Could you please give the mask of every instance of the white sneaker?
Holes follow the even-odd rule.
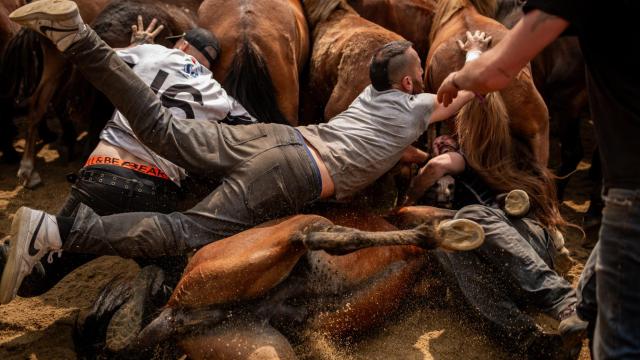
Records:
[[[66,0],[38,0],[17,9],[10,14],[9,18],[13,21],[21,25],[31,29],[43,35],[51,40],[60,51],[64,51],[72,44],[81,38],[86,29],[75,2]]]
[[[35,210],[22,206],[17,212],[12,222],[10,247],[0,284],[0,304],[9,303],[15,296],[23,280],[32,270],[35,265],[49,252],[60,252],[62,245],[55,216],[51,215],[39,210]]]

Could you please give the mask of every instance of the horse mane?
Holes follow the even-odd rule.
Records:
[[[477,173],[487,185],[499,193],[505,193],[515,189],[523,190],[530,196],[532,212],[542,224],[547,227],[570,226],[562,217],[559,210],[553,176],[549,170],[537,162],[530,147],[525,142],[512,136],[509,125],[509,118],[504,100],[498,92],[487,94],[484,101],[472,100],[461,109],[456,118],[456,129],[459,139],[460,147],[465,156],[467,165]]]
[[[303,0],[303,5],[310,28],[314,28],[317,24],[327,19],[337,8],[352,9],[351,6],[346,3],[345,0]]]
[[[497,5],[496,0],[440,0],[437,5],[432,24],[429,37],[430,41],[432,44],[439,29],[455,15],[460,10],[469,6],[473,6],[478,13],[484,16],[492,18],[496,11]]]

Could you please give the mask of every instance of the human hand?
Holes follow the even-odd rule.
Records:
[[[474,51],[479,52],[483,52],[487,50],[490,44],[492,37],[483,32],[476,30],[473,34],[469,31],[466,32],[466,41],[464,42],[461,40],[457,40],[458,44],[462,51],[469,52]]]
[[[449,106],[458,95],[458,93],[461,89],[460,88],[455,81],[455,76],[457,72],[451,72],[445,79],[440,86],[438,90],[437,97],[437,101],[445,107]]]
[[[132,32],[130,44],[133,45],[149,44],[153,44],[156,36],[164,29],[164,25],[160,25],[154,30],[157,23],[157,19],[153,18],[146,29],[144,29],[143,20],[141,15],[138,15],[137,21],[137,25],[132,25]]]

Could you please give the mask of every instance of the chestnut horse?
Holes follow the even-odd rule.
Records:
[[[503,38],[507,30],[503,25],[490,18],[495,13],[496,5],[496,0],[441,0],[438,4],[430,36],[431,40],[431,47],[427,60],[425,71],[425,86],[429,92],[436,92],[442,82],[448,74],[461,68],[465,61],[465,55],[456,42],[464,37],[465,32],[480,30],[492,36],[494,44]],[[531,73],[531,69],[527,65],[505,89],[500,92],[506,106],[509,117],[509,124],[513,136],[524,141],[540,164],[546,166],[549,152],[549,118],[547,108],[540,94],[536,89]]]
[[[437,0],[349,0],[348,3],[363,17],[400,35],[414,44],[414,48],[418,53],[423,61],[426,59],[430,46],[429,35],[436,6]]]
[[[13,147],[13,139],[18,130],[12,122],[14,106],[14,98],[7,93],[8,81],[4,74],[0,73],[0,83],[3,84],[0,94],[0,111],[3,115],[0,115],[0,152],[2,152],[0,159],[4,162],[12,163],[18,160],[19,156]],[[14,10],[24,4],[22,0],[0,0],[0,70],[4,61],[4,48],[9,41],[20,29],[19,25],[9,20],[8,15]]]
[[[308,88],[304,95],[305,107],[303,116],[305,123],[315,123],[328,120],[346,109],[370,82],[368,69],[371,58],[380,47],[391,41],[402,40],[401,36],[390,31],[361,17],[343,0],[304,0],[304,6],[312,33],[313,47],[310,62]]]
[[[284,335],[267,324],[284,324],[283,331],[290,330],[293,325],[301,325],[335,338],[356,334],[380,324],[408,297],[421,271],[430,272],[432,263],[426,250],[438,247],[443,236],[434,228],[440,221],[453,217],[455,211],[426,207],[402,208],[393,219],[395,226],[381,217],[361,212],[332,212],[332,220],[316,215],[299,215],[269,222],[205,246],[194,255],[164,309],[129,345],[129,351],[137,352],[163,342],[177,340],[181,348],[193,359],[218,358],[249,358],[250,353],[262,349],[276,355],[268,358],[293,358],[293,351]],[[373,247],[382,243],[392,246]],[[367,231],[354,230],[356,226]],[[323,249],[328,251],[308,251]]]
[[[221,42],[221,52],[220,57],[213,71],[214,77],[221,82],[229,94],[237,100],[255,117],[262,122],[271,122],[298,125],[299,87],[299,75],[308,60],[309,50],[309,36],[306,20],[299,0],[205,0],[198,9],[199,26],[211,30]]]
[[[36,153],[36,143],[38,139],[38,129],[50,103],[54,103],[55,109],[63,124],[64,134],[71,138],[66,141],[73,144],[75,137],[74,129],[69,127],[70,122],[67,111],[67,100],[73,96],[62,94],[63,88],[68,82],[69,73],[65,71],[66,63],[58,51],[47,41],[41,41],[40,37],[31,31],[23,29],[8,45],[2,70],[7,76],[14,98],[29,97],[29,109],[27,117],[28,130],[25,147],[18,173],[19,180],[27,188],[35,187],[42,181],[34,168]],[[165,23],[165,28],[158,38],[160,44],[172,45],[162,39],[167,36],[182,32],[194,26],[196,9],[200,0],[183,0],[177,3],[172,1],[162,2],[151,2],[144,0],[131,1],[127,0],[78,0],[77,3],[82,17],[86,23],[92,23],[107,5],[112,6],[112,11],[98,24],[93,24],[101,37],[113,47],[128,47],[130,35],[130,24],[135,23],[136,11],[150,14],[149,18],[155,16]],[[82,103],[88,100],[80,94],[81,104],[90,109],[92,105]],[[95,121],[94,116],[110,116],[110,114],[91,114],[88,120]]]
[[[577,37],[565,36],[557,39],[548,46],[537,56],[531,62],[532,72],[535,85],[543,97],[549,109],[551,126],[556,129],[559,137],[561,159],[557,174],[561,177],[567,176],[575,170],[583,155],[582,143],[580,137],[580,118],[589,112],[589,105],[586,85],[585,64]],[[508,28],[513,27],[517,21],[521,19],[524,14],[522,8],[524,1],[520,0],[499,0],[496,18]],[[562,199],[563,191],[569,179],[558,180],[558,198]]]

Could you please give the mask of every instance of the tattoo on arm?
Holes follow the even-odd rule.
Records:
[[[534,22],[531,27],[530,31],[533,33],[537,30],[539,26],[548,21],[553,20],[558,18],[557,16],[546,13],[542,11],[540,11]]]

